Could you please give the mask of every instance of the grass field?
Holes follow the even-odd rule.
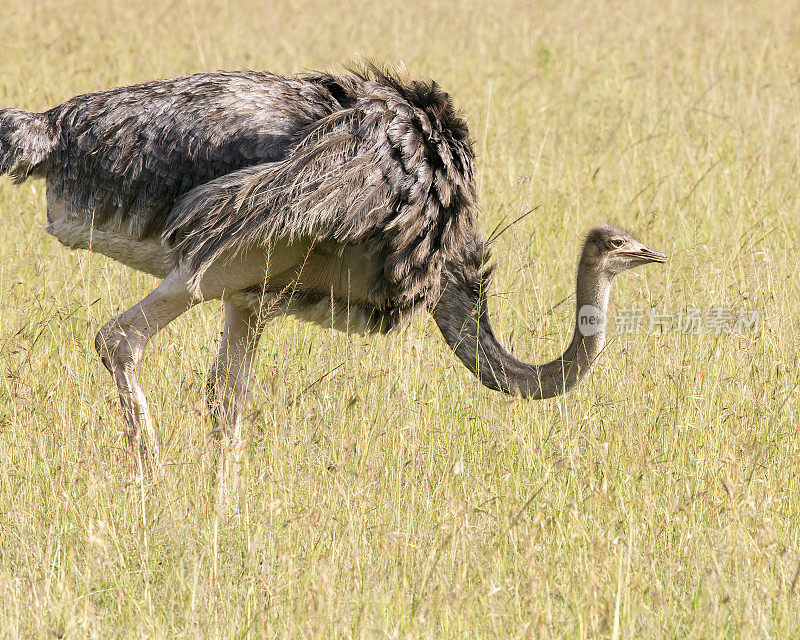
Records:
[[[272,323],[262,342],[255,374],[256,411],[248,421],[244,492],[238,517],[218,518],[213,507],[213,444],[202,408],[204,380],[219,338],[222,311],[216,303],[197,308],[159,334],[143,362],[143,381],[162,435],[167,463],[156,482],[139,482],[126,451],[116,397],[93,348],[93,335],[105,321],[143,296],[156,282],[99,256],[68,251],[44,233],[43,184],[0,187],[0,638],[406,638],[800,638],[800,413],[798,241],[800,234],[800,12],[787,2],[528,2],[384,1],[172,2],[11,0],[0,7],[0,105],[43,110],[81,92],[203,70],[253,68],[288,73],[330,67],[363,54],[439,80],[467,115],[477,148],[482,209],[487,229],[541,205],[496,242],[495,324],[505,343],[523,358],[542,361],[560,352],[572,332],[571,293],[581,235],[598,221],[620,222],[672,259],[620,277],[614,293],[615,306],[663,309],[729,307],[761,310],[758,335],[619,334],[610,341],[589,381],[566,398],[520,403],[486,390],[458,363],[427,316],[398,334],[376,339],[335,333],[287,319]]]

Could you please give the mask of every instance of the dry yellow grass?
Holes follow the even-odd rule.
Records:
[[[669,263],[620,278],[617,305],[649,307],[749,307],[763,311],[759,336],[632,335],[613,338],[590,381],[567,398],[537,403],[513,402],[483,389],[456,361],[427,317],[389,338],[347,337],[285,319],[266,331],[255,376],[257,410],[247,425],[246,488],[239,518],[217,520],[213,510],[213,462],[208,421],[197,412],[220,325],[220,309],[212,304],[194,310],[157,337],[143,363],[144,379],[170,462],[157,483],[138,483],[124,447],[115,395],[92,349],[97,327],[152,288],[154,281],[100,257],[67,251],[43,233],[43,185],[0,186],[0,637],[77,638],[145,637],[732,638],[800,637],[800,437],[798,423],[800,288],[797,275],[800,197],[800,12],[786,2],[459,2],[441,0],[309,2],[136,2],[12,0],[0,7],[0,105],[42,110],[82,91],[206,70],[248,67],[287,73],[333,65],[361,54],[437,78],[467,113],[479,153],[480,187],[486,226],[543,205],[498,241],[495,319],[505,342],[526,358],[545,360],[569,339],[571,307],[550,308],[571,292],[580,234],[600,220],[636,228],[647,243],[672,254]]]

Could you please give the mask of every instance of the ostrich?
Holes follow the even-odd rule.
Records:
[[[524,398],[548,398],[574,389],[588,373],[604,342],[603,322],[613,278],[622,271],[649,262],[663,262],[667,256],[644,246],[622,228],[600,225],[587,235],[578,266],[576,324],[573,338],[563,355],[542,366],[523,363],[504,350],[492,330],[486,304],[491,274],[490,247],[479,226],[472,143],[466,123],[437,83],[406,79],[369,64],[340,75],[319,73],[292,78],[252,71],[205,73],[80,95],[44,113],[0,109],[0,174],[9,173],[18,184],[31,176],[46,179],[47,231],[66,246],[98,252],[163,280],[147,297],[100,328],[95,345],[118,390],[130,446],[136,456],[158,457],[159,443],[137,371],[147,342],[163,327],[201,301],[223,299],[225,315],[221,345],[209,377],[208,394],[216,431],[235,466],[242,447],[241,422],[249,402],[248,381],[255,347],[267,320],[282,313],[345,330],[384,333],[404,323],[417,310],[428,310],[458,359],[489,388]]]

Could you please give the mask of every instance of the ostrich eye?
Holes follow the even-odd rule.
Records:
[[[624,244],[624,240],[619,238],[614,238],[607,241],[609,248],[614,249],[618,249],[622,248]]]

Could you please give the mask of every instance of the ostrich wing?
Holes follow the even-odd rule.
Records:
[[[346,123],[352,113],[344,112],[331,119],[342,121],[343,126],[326,132],[313,133],[284,161],[259,165],[231,173],[194,189],[181,199],[170,214],[163,237],[178,259],[189,266],[198,279],[207,268],[224,253],[255,244],[266,244],[273,239],[293,240],[301,236],[346,243],[360,241],[382,221],[388,208],[390,189],[378,166],[375,150],[367,148]]]
[[[76,210],[86,212],[96,227],[109,223],[127,227],[140,236],[160,235],[165,219],[178,197],[198,185],[241,168],[283,158],[301,128],[341,107],[324,83],[296,78],[285,78],[267,73],[247,72],[203,73],[181,78],[153,82],[77,96],[43,114],[56,137],[57,156],[47,176],[50,186]]]
[[[344,244],[364,242],[381,257],[383,297],[410,311],[418,303],[438,295],[442,263],[463,244],[467,234],[475,234],[474,188],[471,146],[465,124],[453,113],[448,97],[433,85],[405,87],[387,77],[365,84],[356,104],[318,120],[302,132],[300,139],[283,160],[237,171],[194,189],[181,199],[166,222],[163,238],[180,262],[190,267],[196,285],[206,269],[227,252],[280,239],[291,240],[301,237]]]

